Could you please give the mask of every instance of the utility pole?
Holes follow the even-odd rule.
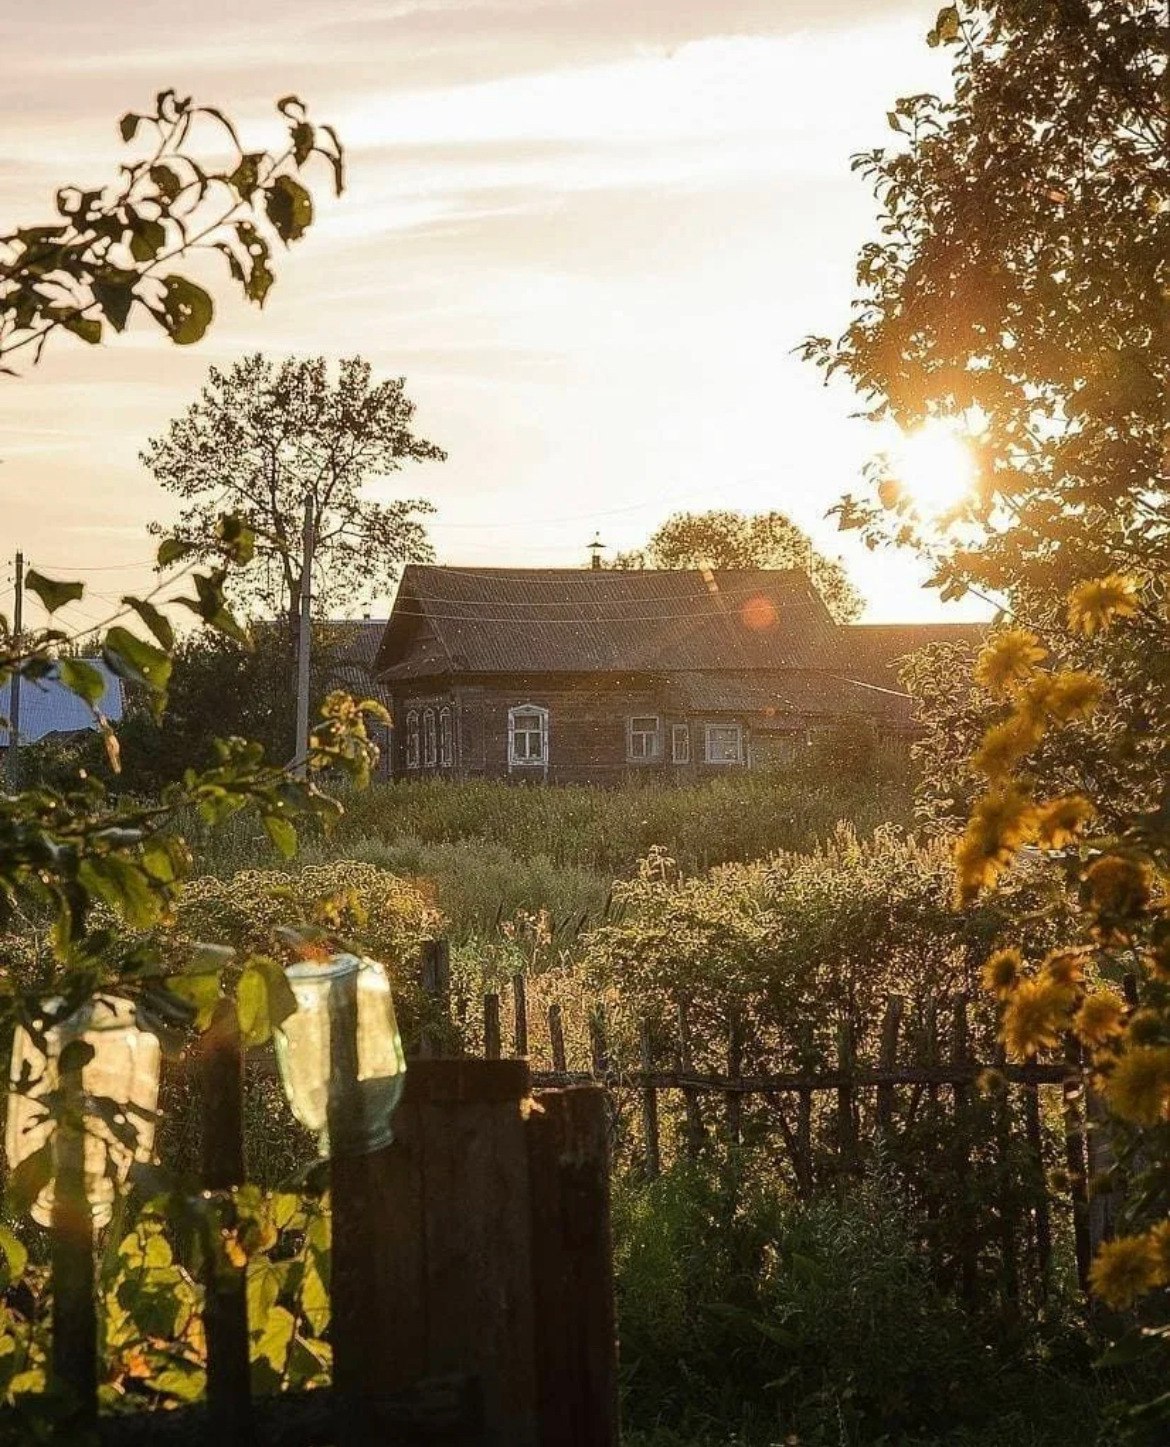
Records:
[[[7,777],[9,785],[15,790],[17,783],[21,690],[21,674],[18,666],[11,676],[9,718],[9,749],[7,761]],[[23,621],[24,557],[22,551],[17,551],[15,559],[15,592],[12,636],[14,652],[19,653]]]
[[[312,576],[312,567],[315,545],[315,534],[312,493],[307,491],[304,502],[304,511],[297,664],[296,738],[294,768],[302,777],[308,773]]]

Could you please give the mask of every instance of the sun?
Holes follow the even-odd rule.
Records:
[[[932,418],[910,433],[902,434],[890,450],[889,461],[893,476],[917,511],[926,516],[940,518],[953,511],[972,493],[976,480],[975,458],[957,427],[941,419]]]

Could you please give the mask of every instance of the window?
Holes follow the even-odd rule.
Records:
[[[436,728],[436,723],[434,710],[429,708],[424,711],[423,718],[423,762],[425,767],[433,767],[437,761]]]
[[[742,726],[738,723],[724,725],[707,725],[705,732],[705,757],[707,763],[720,764],[738,764],[742,762]]]
[[[674,723],[671,728],[672,763],[677,764],[688,764],[690,760],[690,729],[687,723]]]
[[[419,737],[419,717],[417,711],[412,710],[407,714],[406,723],[406,768],[411,769],[418,769],[420,762]]]
[[[509,709],[509,765],[546,765],[548,761],[548,710],[538,706],[526,705]]]
[[[445,707],[440,710],[439,719],[439,761],[442,766],[447,767],[453,765],[453,740],[452,717],[450,708]]]
[[[655,716],[635,716],[628,719],[627,728],[627,758],[631,761],[650,761],[658,759],[661,753],[660,719]]]

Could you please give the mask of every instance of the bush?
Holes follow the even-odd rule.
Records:
[[[806,1447],[947,1442],[1086,1444],[1096,1441],[1099,1405],[1085,1348],[1061,1375],[1045,1364],[1064,1333],[996,1342],[935,1285],[897,1195],[875,1174],[844,1194],[798,1202],[765,1176],[745,1180],[733,1169],[683,1164],[652,1183],[619,1182],[613,1206],[625,1420],[647,1442],[798,1442]]]

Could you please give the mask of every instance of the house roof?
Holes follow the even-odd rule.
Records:
[[[50,735],[95,730],[98,726],[92,709],[78,696],[65,687],[54,674],[38,680],[21,679],[19,735],[22,744],[35,742]],[[94,708],[112,722],[121,721],[124,709],[124,691],[122,682],[99,658],[87,658],[83,660],[102,674],[106,688]],[[7,746],[12,738],[8,725],[12,703],[12,679],[0,684],[0,746]]]
[[[384,681],[446,673],[581,672],[675,673],[680,671],[773,670],[836,660],[838,628],[802,570],[700,571],[454,568],[410,564],[405,571],[375,665]]]
[[[912,720],[912,700],[904,693],[884,687],[869,685],[845,675],[816,669],[796,669],[765,675],[748,675],[719,672],[680,673],[669,678],[665,701],[668,707],[684,713],[727,713],[739,716],[753,716],[753,728],[781,730],[814,717],[840,718],[851,715],[885,719],[891,726],[910,727]]]
[[[325,668],[326,686],[345,689],[360,699],[373,699],[389,709],[393,703],[389,690],[374,676],[374,663],[389,620],[364,618],[359,620],[335,619],[324,625],[324,648],[328,661]]]
[[[899,665],[904,658],[933,644],[957,645],[974,653],[986,636],[988,625],[976,623],[942,623],[929,622],[894,624],[850,624],[841,629],[842,661],[848,674],[864,682],[888,688],[900,688],[898,676]]]

